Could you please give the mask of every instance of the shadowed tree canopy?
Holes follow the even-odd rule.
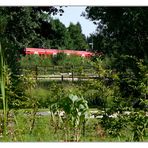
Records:
[[[59,19],[55,19],[54,21],[52,18],[50,22],[51,26],[51,32],[53,33],[49,33],[49,38],[51,41],[51,47],[54,48],[63,49],[67,48],[68,49],[72,49],[72,41],[70,37],[69,33],[67,29],[63,23],[61,23]]]
[[[67,29],[64,24],[58,19],[54,19],[50,18],[50,20],[41,20],[41,25],[39,29],[37,29],[37,31],[41,36],[42,37],[46,38],[46,40],[50,41],[50,46],[51,48],[66,49],[73,49],[78,50],[87,49],[88,47],[85,36],[82,34],[81,25],[78,23],[75,25],[71,23]],[[44,42],[45,44],[45,41]]]
[[[136,56],[137,58],[141,58],[147,60],[148,58],[147,46],[148,40],[148,18],[147,20],[148,14],[148,8],[144,7],[140,8],[141,7],[87,7],[86,10],[86,14],[82,14],[87,18],[93,21],[98,27],[98,31],[96,35],[95,35],[98,48],[101,48],[101,50],[108,54],[115,52],[121,54]]]
[[[5,50],[7,62],[10,67],[15,70],[15,65],[17,62],[18,55],[21,49],[25,48],[26,47],[32,47],[37,44],[38,41],[41,45],[44,42],[45,46],[50,44],[49,43],[44,36],[42,38],[41,34],[37,33],[37,29],[41,28],[42,23],[40,23],[44,20],[48,20],[48,19],[51,13],[52,14],[56,15],[58,13],[62,14],[63,12],[62,8],[58,9],[54,7],[1,7],[0,10],[1,25],[0,30],[0,39],[2,44],[2,48],[6,49]]]
[[[148,18],[147,20],[148,14],[148,7],[87,7],[86,12],[82,15],[94,22],[97,26],[97,33],[92,35],[89,39],[93,38],[93,41],[95,50],[103,51],[104,55],[104,59],[107,61],[106,65],[108,69],[114,70],[118,75],[119,79],[118,83],[122,97],[126,102],[130,102],[132,106],[136,101],[136,106],[140,104],[140,99],[144,100],[147,99],[147,80],[148,46]]]
[[[2,48],[5,48],[7,62],[9,66],[13,68],[15,70],[14,66],[17,62],[18,54],[19,56],[20,51],[26,47],[47,48],[72,49],[76,49],[78,50],[83,49],[87,49],[88,47],[85,36],[82,33],[81,26],[78,22],[76,25],[72,24],[67,28],[58,19],[54,20],[52,19],[51,14],[55,15],[60,12],[61,16],[64,11],[63,12],[62,6],[58,9],[54,7],[1,7],[0,9],[0,13],[1,21],[3,22],[1,26],[1,36],[0,36],[2,44]]]
[[[88,46],[85,35],[82,34],[82,31],[80,23],[77,23],[76,25],[72,23],[71,22],[68,28],[68,31],[72,40],[73,40],[73,49],[77,50],[81,50],[88,49]]]

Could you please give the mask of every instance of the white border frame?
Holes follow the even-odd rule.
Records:
[[[67,5],[72,6],[148,6],[148,0],[80,0],[82,1],[78,0],[0,0],[0,6],[50,6],[48,5],[52,6],[56,6],[58,5],[63,6]]]

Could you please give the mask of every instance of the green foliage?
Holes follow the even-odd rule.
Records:
[[[107,114],[103,116],[101,123],[105,129],[108,134],[114,137],[118,137],[120,142],[122,137],[125,137],[126,139],[126,141],[144,141],[144,136],[146,136],[146,132],[148,125],[148,119],[144,111],[137,112],[133,111],[131,111],[127,114],[128,113],[124,112],[121,114],[118,112],[115,117],[112,117],[108,115]],[[124,131],[129,131],[129,133],[127,134],[128,133]]]
[[[5,26],[5,30],[3,30],[3,33],[1,37],[4,39],[2,41],[6,59],[9,66],[15,73],[18,71],[18,67],[17,60],[19,57],[19,51],[26,46],[28,46],[35,36],[35,32],[36,31],[32,30],[39,26],[35,22],[37,18],[38,17],[32,16],[34,17],[34,21],[32,21],[32,17],[30,16],[32,11],[31,12],[31,8],[25,8],[21,7],[15,8],[17,7],[12,8],[10,7],[8,8],[1,8],[0,10],[2,14],[2,16],[6,18],[6,22],[7,22]]]
[[[85,36],[82,34],[81,26],[80,23],[78,23],[75,25],[71,23],[68,28],[68,31],[73,42],[72,41],[73,44],[72,49],[79,50],[89,49],[88,48],[88,44],[87,44]]]
[[[68,31],[64,24],[61,23],[60,20],[56,19],[57,20],[52,20],[50,21],[51,25],[51,30],[52,34],[48,31],[50,35],[49,38],[51,41],[51,48],[62,49],[70,49],[74,48],[72,46],[72,41]]]
[[[37,99],[36,100],[38,103],[38,107],[41,108],[48,108],[50,104],[50,103],[54,100],[50,98],[51,96],[50,91],[46,89],[40,88],[35,88],[37,89],[33,89],[32,92],[32,96]]]
[[[105,59],[100,59],[95,62],[95,66],[99,76],[100,76],[100,81],[101,81],[105,84],[106,90],[108,90],[107,87],[108,87],[115,93],[112,93],[117,95],[113,96],[117,99],[113,99],[117,101],[114,102],[122,101],[120,102],[128,107],[133,107],[133,106],[137,108],[144,109],[141,105],[141,107],[137,104],[140,100],[140,99],[144,100],[147,99],[147,82],[148,78],[147,76],[148,70],[147,72],[147,67],[144,63],[143,60],[139,60],[136,58],[131,56],[127,56],[121,55],[120,57],[118,56],[119,57],[114,56],[110,58],[108,57],[103,58]],[[110,93],[109,96],[112,96]],[[100,83],[99,81],[98,84]]]
[[[3,49],[1,47],[1,43],[0,46],[0,89],[1,87],[0,92],[1,92],[0,95],[2,96],[0,96],[2,100],[3,114],[3,120],[2,118],[3,122],[2,123],[3,127],[2,132],[5,138],[6,138],[7,128],[7,114],[8,108],[6,92],[6,88],[5,88],[7,84],[6,85],[7,81],[7,77],[8,75],[7,71],[8,72],[6,68],[7,68],[4,57]]]
[[[40,57],[35,55],[31,56],[22,57],[18,63],[19,52],[22,48],[31,46],[38,47],[50,47],[63,49],[67,48],[79,50],[88,48],[85,37],[82,33],[81,26],[78,22],[75,26],[72,22],[67,29],[59,20],[54,20],[48,15],[59,12],[56,8],[52,7],[43,8],[43,7],[11,7],[0,9],[0,37],[3,47],[3,54],[0,46],[0,66],[1,100],[4,114],[3,119],[3,131],[6,138],[7,131],[7,122],[9,126],[7,118],[7,109],[32,108],[32,110],[28,115],[24,112],[18,115],[15,111],[14,118],[14,137],[10,137],[16,142],[17,137],[19,141],[23,141],[24,135],[27,134],[33,136],[37,136],[40,141],[40,135],[44,133],[39,125],[34,125],[38,119],[36,113],[39,107],[46,108],[50,106],[52,119],[50,124],[53,124],[52,131],[55,135],[63,130],[64,138],[67,142],[69,140],[78,141],[85,123],[85,117],[87,116],[88,106],[94,106],[104,111],[103,117],[100,122],[107,134],[113,137],[118,137],[119,142],[123,136],[128,141],[144,141],[147,129],[147,115],[146,115],[148,104],[148,86],[147,47],[147,8],[109,8],[87,7],[86,12],[86,17],[97,23],[98,27],[98,32],[89,39],[93,38],[94,50],[103,51],[105,55],[92,61],[81,57],[72,56],[68,56],[62,53],[58,54],[53,57]],[[97,79],[84,82],[77,82],[77,84],[67,84],[54,82],[52,85],[50,82],[48,88],[44,89],[40,87],[37,87],[35,70],[31,71],[25,71],[20,77],[20,66],[49,66],[54,65],[63,66],[69,66],[72,71],[73,67],[79,65],[75,72],[85,76],[85,73],[90,74]],[[90,65],[94,68],[87,72],[82,69]],[[59,114],[64,111],[64,115],[62,118]],[[60,73],[66,71],[60,68]],[[129,131],[128,136],[124,131]],[[46,133],[47,138],[50,135]],[[46,130],[49,123],[46,126]],[[38,131],[38,127],[41,132]]]
[[[22,68],[25,67],[29,67],[38,65],[39,66],[51,66],[52,64],[51,57],[49,56],[45,57],[47,56],[32,55],[25,55],[27,56],[22,56],[19,62]]]
[[[69,66],[84,66],[85,67],[90,66],[90,59],[85,58],[76,56],[74,55],[70,55],[66,56],[66,57],[62,62],[61,60],[61,65],[66,66],[66,65]]]
[[[66,58],[66,54],[62,52],[61,53],[57,53],[59,54],[53,56],[51,60],[54,66],[55,65],[60,65],[60,62],[64,60]]]
[[[133,134],[132,141],[144,141],[144,137],[146,134],[146,129],[148,126],[148,118],[146,117],[146,113],[142,111],[138,112],[133,112],[130,114],[131,128]]]
[[[99,7],[87,7],[84,16],[87,18],[92,20],[96,24],[98,28],[96,34],[92,35],[89,39],[93,39],[94,46],[95,50],[101,51],[106,55],[103,59],[103,63],[105,67],[101,70],[99,66],[100,64],[98,66],[100,70],[101,75],[109,78],[110,76],[113,84],[114,82],[113,91],[116,86],[117,88],[116,93],[117,93],[116,97],[115,97],[112,110],[116,109],[116,110],[122,111],[123,108],[128,107],[133,107],[139,109],[146,110],[145,105],[141,103],[141,101],[147,99],[147,79],[148,81],[147,72],[147,55],[146,51],[147,31],[146,25],[147,23],[146,19],[147,13],[147,8],[127,8],[121,7],[117,8]]]
[[[105,109],[109,107],[110,108],[113,104],[113,100],[118,97],[120,96],[119,87],[117,83],[117,81],[118,77],[116,73],[112,73],[114,72],[106,66],[105,60],[99,58],[95,61],[97,62],[92,62],[92,66],[93,66],[95,70],[93,75],[96,75],[97,79],[94,80],[89,82],[89,83],[85,85],[87,86],[85,92],[86,98],[88,98],[95,106],[96,107],[100,107]],[[97,104],[94,104],[95,103]]]
[[[67,141],[66,141],[65,128],[66,127],[62,126],[59,128],[58,128],[56,134],[55,131],[54,127],[51,117],[48,115],[42,116],[38,115],[36,116],[35,125],[34,129],[33,129],[31,135],[30,132],[31,122],[32,120],[31,109],[25,109],[21,110],[11,110],[10,114],[14,116],[9,117],[9,128],[6,141],[8,142],[67,142],[71,140],[67,139]],[[81,135],[81,138],[78,140],[81,142],[88,142],[92,141],[97,142],[105,141],[107,142],[114,141],[114,142],[118,140],[116,137],[114,138],[107,136],[104,139],[100,137],[97,133],[96,125],[98,121],[96,120],[98,119],[88,119],[88,121],[86,123],[86,135],[84,136]],[[0,137],[0,141],[2,142],[4,141],[4,137]],[[41,112],[44,111],[48,111],[46,110],[40,110]],[[73,129],[71,132],[73,136]],[[71,139],[72,142],[75,139]],[[124,141],[123,137],[121,140]]]
[[[148,58],[146,45],[147,41],[147,35],[148,31],[147,26],[148,22],[147,20],[148,10],[147,8],[137,7],[112,7],[114,8],[108,7],[87,7],[86,9],[86,13],[83,15],[87,18],[91,20],[97,25],[98,29],[97,28],[97,33],[94,38],[94,42],[95,44],[94,46],[96,50],[100,50],[104,52],[106,54],[110,54],[115,53],[135,56],[139,59],[143,59],[147,62]]]
[[[83,99],[85,98],[79,98],[78,96],[74,95],[70,94],[72,95],[69,95],[69,97],[61,101],[63,102],[60,105],[61,107],[64,111],[67,116],[70,116],[68,117],[71,121],[73,126],[76,127],[80,125],[80,122],[81,124],[84,119],[85,119],[86,113],[88,110],[87,101]]]
[[[73,138],[74,141],[78,141],[80,137],[79,129],[81,125],[85,120],[85,119],[88,114],[88,107],[87,102],[83,97],[79,97],[75,95],[71,94],[67,97],[62,99],[55,103],[50,106],[50,110],[52,113],[53,114],[58,113],[59,115],[61,111],[64,111],[64,116],[66,117],[62,120],[61,118],[61,120],[66,127],[65,126],[67,132],[70,132],[72,129],[74,132],[74,133],[72,132],[74,137]],[[68,136],[69,134],[70,133],[66,134]],[[67,137],[66,140],[68,140]],[[68,138],[70,138],[69,136]]]
[[[73,45],[72,44],[74,39],[71,38],[68,29],[58,20],[53,20],[50,15],[51,14],[63,13],[62,8],[58,9],[54,7],[47,7],[49,8],[39,7],[11,7],[7,8],[2,8],[0,9],[1,19],[1,24],[0,28],[1,30],[1,34],[0,38],[3,45],[5,57],[6,57],[7,63],[12,71],[12,74],[18,74],[20,73],[19,68],[20,66],[18,60],[20,57],[20,52],[21,54],[23,48],[30,47],[52,48],[69,49],[74,49]],[[36,62],[42,62],[41,60],[37,60]],[[79,42],[81,43],[81,39]],[[80,24],[79,27],[80,29]]]
[[[47,38],[38,30],[45,29],[45,27],[41,25],[45,22],[46,22],[50,25],[49,21],[50,19],[49,15],[53,13],[53,14],[57,14],[58,12],[62,13],[63,12],[61,8],[58,10],[57,8],[53,7],[47,7],[49,8],[41,7],[9,7],[5,8],[3,6],[0,10],[1,18],[1,22],[3,19],[3,22],[0,28],[2,29],[1,33],[0,38],[3,45],[5,57],[6,57],[7,63],[11,69],[14,74],[19,73],[18,71],[19,66],[17,60],[18,60],[23,48],[30,47],[40,47],[47,46],[44,48],[50,47],[50,39]]]
[[[81,27],[79,23],[75,24],[77,25],[71,24],[67,29],[65,26],[59,19],[53,19],[50,17],[51,18],[42,19],[40,22],[40,28],[37,29],[37,33],[41,34],[40,35],[40,38],[36,38],[38,39],[34,40],[33,45],[35,47],[42,47],[46,48],[48,47],[56,49],[74,49],[78,50],[83,49],[88,49],[88,46],[85,37],[82,33]]]
[[[5,78],[6,82],[5,83],[5,94],[7,98],[7,105],[10,111],[10,109],[15,109],[31,107],[33,104],[33,99],[31,99],[31,90],[36,86],[36,82],[35,79],[32,78],[34,77],[33,74],[31,72],[29,73],[25,76],[21,75],[23,76],[18,76],[17,79],[13,80],[12,81],[12,76],[10,72],[10,69],[7,68],[7,74]],[[35,98],[34,100],[36,101]]]
[[[117,117],[111,117],[107,114],[102,116],[104,117],[101,119],[101,123],[103,127],[104,127],[106,132],[113,137],[118,137],[119,141],[120,139],[120,138],[125,136],[125,133],[122,131],[127,130],[126,128],[127,124],[127,120],[126,116],[128,115],[122,115],[118,113]],[[126,135],[127,137],[129,136],[127,135]]]
[[[37,66],[46,66],[44,67],[53,66],[59,66],[68,67],[68,65],[71,69],[73,65],[74,66],[80,67],[78,66],[86,67],[90,67],[91,61],[91,60],[86,58],[80,57],[73,55],[66,55],[65,53],[61,52],[56,55],[52,56],[46,56],[30,55],[22,56],[19,62],[21,67],[24,68]]]
[[[105,101],[106,99],[105,106],[104,115],[101,122],[107,133],[113,136],[113,137],[117,136],[120,142],[121,137],[127,137],[126,141],[143,141],[144,136],[147,128],[147,116],[146,118],[147,102],[147,67],[142,60],[138,60],[137,58],[130,56],[121,55],[120,57],[112,57],[110,61],[106,58],[97,60],[95,64],[96,69],[101,79],[97,81],[92,83],[93,87],[99,89],[98,93]],[[127,135],[122,131],[129,130],[131,134]],[[125,113],[129,111],[128,115]],[[100,94],[103,92],[103,95]],[[110,63],[109,65],[108,67],[108,63]]]

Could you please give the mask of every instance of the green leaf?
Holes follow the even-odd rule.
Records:
[[[70,93],[69,97],[72,101],[74,103],[77,99],[78,101],[78,96],[71,94]]]

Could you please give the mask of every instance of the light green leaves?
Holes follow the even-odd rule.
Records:
[[[77,100],[78,100],[78,96],[71,94],[69,96],[70,101],[71,99],[73,103]]]
[[[61,100],[60,100],[54,104],[50,106],[51,113],[52,115],[58,113],[60,114],[60,112],[64,112],[64,116],[62,121],[63,125],[65,123],[67,124],[65,125],[67,129],[68,130],[69,130],[69,126],[74,132],[74,134],[73,134],[76,140],[77,139],[78,141],[78,134],[76,134],[76,132],[79,128],[80,131],[80,128],[85,121],[86,116],[88,116],[88,108],[89,110],[87,103],[87,101],[82,97],[72,94],[70,94],[70,95],[65,98],[64,98]]]

